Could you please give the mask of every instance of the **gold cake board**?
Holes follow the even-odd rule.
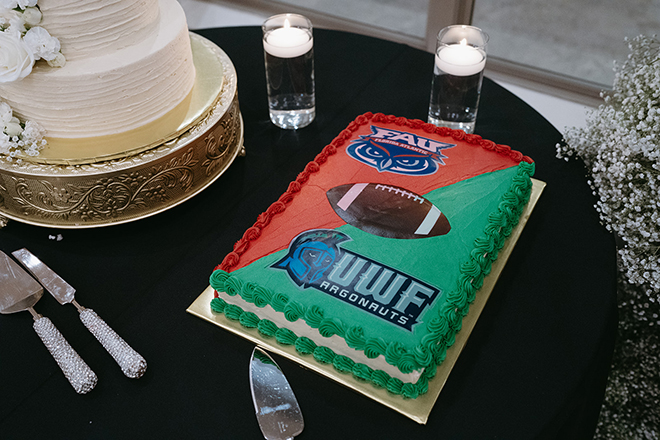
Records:
[[[429,383],[428,392],[415,399],[409,399],[390,393],[386,390],[377,388],[368,382],[358,380],[348,373],[340,373],[331,365],[320,364],[310,355],[299,355],[293,346],[279,345],[274,338],[267,338],[260,334],[257,329],[247,329],[238,322],[227,319],[224,314],[217,314],[211,311],[210,303],[214,296],[214,291],[210,286],[188,307],[187,312],[212,323],[224,329],[243,337],[253,343],[296,362],[306,368],[331,379],[364,395],[404,415],[421,424],[425,424],[435,403],[472,331],[492,291],[546,184],[547,183],[532,178],[532,190],[529,202],[522,213],[519,223],[505,243],[492,267],[490,274],[485,278],[482,288],[477,292],[475,300],[471,305],[469,313],[463,320],[461,329],[456,336],[455,342],[447,351],[446,358],[438,367],[436,375]]]
[[[39,226],[66,228],[86,228],[120,224],[154,215],[186,201],[213,183],[243,151],[243,123],[238,103],[236,71],[228,56],[215,43],[191,32],[191,45],[196,73],[195,83],[189,96],[176,108],[161,118],[139,129],[116,135],[84,139],[51,139],[41,155],[34,158],[22,157],[18,162],[0,154],[0,228],[10,219]],[[80,157],[81,147],[86,154]]]

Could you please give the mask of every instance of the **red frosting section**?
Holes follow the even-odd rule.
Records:
[[[334,211],[327,200],[325,193],[329,189],[342,184],[370,182],[400,186],[418,194],[423,195],[434,189],[445,186],[485,173],[516,166],[520,161],[533,162],[530,158],[504,145],[499,145],[475,135],[426,123],[420,120],[411,120],[378,114],[367,113],[358,117],[327,146],[322,151],[289,186],[288,190],[260,216],[257,221],[234,246],[234,250],[226,256],[219,268],[228,271],[248,265],[263,256],[286,248],[294,237],[306,230],[314,228],[335,228],[345,224]],[[345,150],[352,140],[372,133],[371,125],[386,129],[405,131],[446,143],[456,144],[457,146],[443,150],[445,166],[441,165],[432,177],[406,176],[389,172],[381,172],[350,157]],[[262,231],[269,233],[262,237]]]

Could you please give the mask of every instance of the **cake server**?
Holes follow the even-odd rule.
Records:
[[[251,356],[249,373],[251,390],[257,419],[263,435],[266,440],[290,440],[301,433],[304,427],[303,417],[295,396],[288,382],[280,368],[270,356],[258,347],[255,347]]]
[[[103,320],[91,309],[80,306],[74,298],[75,289],[24,247],[12,253],[32,274],[61,305],[72,303],[78,309],[81,321],[116,361],[125,375],[130,378],[140,378],[146,370],[147,364],[144,358],[131,347]]]
[[[34,320],[33,327],[77,393],[84,394],[92,390],[97,382],[97,376],[70,345],[49,319],[37,313],[32,307],[42,298],[44,288],[7,255],[0,251],[0,313],[7,314],[23,311],[29,311],[32,315]]]

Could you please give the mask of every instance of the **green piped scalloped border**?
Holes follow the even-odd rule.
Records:
[[[447,349],[454,343],[456,334],[461,328],[463,317],[467,315],[469,308],[498,254],[513,229],[518,223],[521,214],[530,197],[532,185],[531,177],[534,173],[535,164],[522,161],[517,165],[518,170],[508,191],[501,197],[498,209],[490,214],[482,237],[476,238],[469,259],[461,264],[458,286],[447,294],[447,298],[437,316],[431,319],[427,326],[428,334],[423,337],[421,343],[409,352],[398,342],[388,343],[381,338],[365,338],[363,329],[359,326],[347,326],[337,318],[321,318],[325,313],[318,307],[310,307],[307,311],[303,305],[290,300],[286,294],[272,292],[253,283],[246,283],[219,269],[213,272],[210,278],[210,284],[217,291],[224,291],[231,296],[238,294],[246,301],[261,307],[268,303],[277,311],[284,313],[286,319],[292,322],[302,317],[310,327],[317,328],[322,335],[328,337],[336,334],[345,339],[349,347],[363,351],[367,357],[374,358],[382,354],[386,361],[405,373],[418,369],[424,372],[416,384],[405,383],[382,372],[389,377],[387,390],[413,399],[427,391],[429,381],[435,374],[435,368],[445,359]],[[371,382],[382,387],[383,380],[375,381],[372,377]],[[392,381],[401,382],[401,386],[390,386]],[[344,371],[333,362],[333,366],[339,371]],[[370,367],[363,364],[357,364],[362,369]],[[341,358],[351,359],[341,355],[334,355]],[[249,327],[237,318],[242,325]],[[228,319],[233,318],[225,312]]]
[[[229,304],[221,298],[214,298],[211,302],[211,308],[214,313],[224,314],[230,320],[237,321],[244,327],[258,330],[260,334],[267,338],[274,337],[278,343],[287,346],[293,346],[300,355],[312,355],[315,361],[324,364],[330,364],[341,373],[350,373],[357,379],[372,383],[376,387],[383,388],[394,394],[414,399],[428,390],[428,381],[433,377],[423,373],[416,384],[406,383],[399,379],[391,377],[387,372],[380,370],[375,370],[364,364],[356,362],[346,356],[337,354],[328,347],[316,345],[311,339],[303,336],[299,337],[291,330],[279,327],[271,321],[266,319],[261,319],[254,313],[245,311],[236,305]]]

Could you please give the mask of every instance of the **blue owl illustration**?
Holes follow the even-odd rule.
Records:
[[[412,175],[427,175],[435,173],[438,168],[438,163],[428,154],[418,152],[408,149],[392,145],[382,145],[377,143],[370,139],[365,141],[358,141],[349,146],[347,150],[348,154],[354,158],[375,168],[380,172],[388,171],[399,174]]]

